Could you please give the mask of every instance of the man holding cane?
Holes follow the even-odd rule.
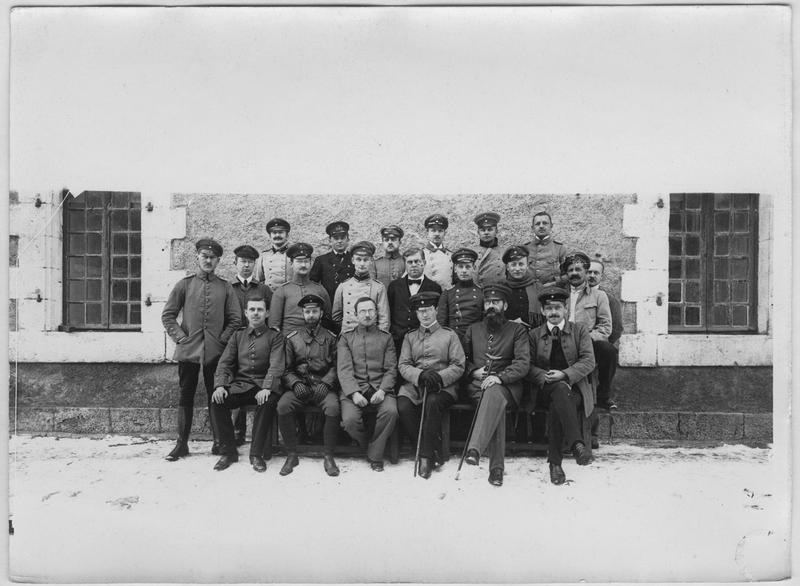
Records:
[[[409,437],[417,440],[417,452],[420,456],[418,470],[421,477],[428,479],[431,475],[432,469],[441,463],[439,452],[442,440],[442,416],[457,398],[457,383],[465,371],[465,355],[458,337],[454,331],[437,323],[437,306],[440,296],[437,292],[423,292],[410,297],[410,304],[420,323],[420,327],[407,333],[403,342],[398,367],[400,374],[405,381],[399,389],[397,404],[401,426]]]

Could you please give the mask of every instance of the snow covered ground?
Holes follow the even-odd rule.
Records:
[[[192,456],[173,464],[163,460],[173,441],[114,436],[98,439],[18,436],[10,439],[10,513],[15,531],[9,538],[11,579],[59,582],[272,582],[453,581],[462,582],[693,581],[777,579],[789,574],[789,496],[781,487],[787,473],[777,469],[770,450],[742,446],[659,448],[625,445],[602,446],[593,465],[581,468],[567,458],[564,467],[570,483],[560,487],[550,485],[545,458],[508,458],[504,487],[489,486],[487,465],[463,468],[460,481],[453,478],[459,460],[455,457],[428,481],[412,478],[413,464],[408,459],[377,474],[363,460],[339,458],[340,477],[326,477],[319,458],[301,458],[301,464],[288,478],[277,475],[284,458],[276,456],[262,475],[252,471],[245,456],[225,472],[214,472],[209,442],[191,442]]]

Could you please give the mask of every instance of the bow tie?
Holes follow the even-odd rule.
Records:
[[[408,279],[408,281],[409,285],[414,284],[421,285],[421,279]]]

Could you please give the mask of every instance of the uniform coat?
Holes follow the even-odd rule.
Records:
[[[432,369],[438,372],[442,379],[443,390],[457,400],[457,383],[464,373],[465,367],[465,355],[458,337],[455,332],[434,322],[429,328],[422,327],[408,332],[404,339],[398,365],[399,373],[405,381],[400,387],[398,395],[407,397],[415,404],[421,403],[422,397],[420,392],[418,379],[423,370]]]
[[[507,247],[502,247],[498,245],[491,247],[485,247],[478,245],[472,249],[479,254],[475,264],[475,281],[477,285],[481,287],[492,284],[501,283],[505,280],[505,264],[502,259]]]
[[[535,238],[524,245],[529,251],[529,260],[530,268],[536,281],[540,284],[552,283],[560,281],[561,273],[560,269],[561,263],[565,260],[567,252],[563,243],[556,241],[549,236],[543,239]]]
[[[446,290],[452,287],[453,270],[452,251],[444,247],[436,248],[430,242],[422,249],[426,264],[424,270],[424,275],[439,284],[442,290]]]
[[[419,327],[419,322],[415,311],[410,308],[410,293],[407,275],[390,283],[387,294],[389,303],[390,315],[390,331],[395,343],[396,354],[401,349],[403,338],[408,331]],[[418,293],[429,291],[442,294],[440,285],[423,275]]]
[[[274,292],[281,285],[291,280],[293,275],[291,260],[287,257],[286,252],[291,243],[288,242],[279,249],[270,248],[269,250],[262,251],[256,262],[255,271],[255,278],[264,283]]]
[[[571,298],[566,301],[568,308],[572,302],[572,296],[576,296],[574,315],[567,316],[570,322],[584,324],[593,340],[607,341],[612,332],[612,318],[608,298],[604,291],[597,289],[593,290],[585,283],[576,291],[570,289]]]
[[[452,288],[442,293],[438,304],[437,315],[437,322],[443,326],[453,328],[463,341],[467,329],[470,325],[483,319],[483,296],[482,289],[471,281],[463,282],[457,281]]]
[[[241,307],[237,297],[230,283],[213,273],[206,273],[200,270],[195,274],[184,278],[175,285],[169,295],[162,312],[162,321],[167,333],[176,344],[174,360],[181,362],[190,362],[202,364],[212,363],[219,358],[232,334],[241,326]],[[176,320],[181,311],[183,312],[181,324]],[[188,339],[178,343],[184,336]]]
[[[333,299],[337,288],[339,285],[354,275],[355,271],[352,261],[350,251],[340,254],[331,251],[322,255],[315,259],[309,275],[311,280],[321,284],[324,288],[328,295],[328,299]]]
[[[293,280],[280,286],[274,293],[270,305],[270,313],[268,319],[269,327],[280,330],[285,335],[291,332],[306,327],[301,308],[297,305],[301,298],[309,294],[317,295],[324,300],[323,319],[331,314],[330,298],[324,288],[318,283],[311,281],[302,282],[297,278],[293,278]]]
[[[278,332],[268,328],[265,324],[256,328],[250,326],[237,330],[228,342],[217,367],[214,379],[216,388],[223,387],[232,394],[245,393],[255,387],[280,393],[279,381],[285,367],[284,337]]]
[[[375,279],[379,281],[388,289],[389,284],[394,280],[399,278],[405,274],[405,260],[399,252],[395,252],[393,256],[388,255],[374,260],[370,270],[371,276]]]
[[[493,361],[491,373],[499,377],[502,383],[509,391],[516,404],[520,404],[523,388],[522,381],[528,372],[530,364],[530,345],[526,326],[515,322],[505,321],[498,330],[489,330],[486,319],[469,326],[465,337],[466,373],[469,377],[474,370],[481,368],[487,364],[487,354],[501,356],[499,360]],[[480,382],[470,379],[469,388],[471,396],[476,397],[481,393]]]
[[[266,307],[269,309],[272,296],[272,290],[265,284],[258,281],[254,278],[249,279],[246,284],[240,280],[237,275],[230,283],[233,288],[240,303],[242,310],[242,325],[246,325],[248,322],[246,315],[246,303],[248,295],[253,294],[257,294],[263,297],[266,301]]]
[[[397,373],[397,357],[391,335],[373,325],[367,328],[359,325],[351,331],[342,333],[337,344],[337,368],[342,396],[351,397],[356,391],[368,395],[372,390],[383,389],[388,394],[393,394]]]
[[[341,324],[341,331],[348,331],[356,327],[357,321],[355,306],[356,301],[363,297],[368,297],[375,301],[377,310],[377,324],[379,329],[389,331],[390,324],[389,305],[386,289],[382,283],[370,277],[360,280],[354,276],[347,280],[337,287],[334,297],[333,306],[333,321]]]
[[[567,383],[580,391],[583,400],[584,412],[587,417],[592,413],[595,402],[593,388],[588,376],[595,369],[595,360],[591,338],[586,327],[578,323],[571,323],[567,321],[559,334],[565,359],[570,366],[564,372],[567,376]],[[546,323],[530,331],[530,350],[531,360],[529,378],[534,384],[532,392],[532,404],[535,405],[536,392],[545,385],[545,374],[550,369],[550,356],[552,348],[552,337]]]
[[[286,369],[283,378],[283,382],[286,389],[291,389],[295,381],[310,384],[321,382],[333,387],[337,382],[336,363],[336,338],[334,334],[320,325],[311,331],[306,327],[291,333],[286,337]]]

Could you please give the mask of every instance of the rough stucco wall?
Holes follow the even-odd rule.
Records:
[[[232,251],[238,245],[248,243],[263,251],[269,244],[264,225],[272,217],[284,217],[292,226],[290,240],[310,242],[318,255],[329,251],[325,226],[333,220],[346,220],[351,226],[351,241],[368,240],[374,243],[381,255],[379,228],[390,223],[397,223],[406,231],[401,248],[425,244],[424,218],[433,213],[444,213],[450,223],[445,242],[451,250],[478,242],[474,216],[481,211],[495,211],[501,215],[499,238],[501,245],[522,244],[532,239],[530,228],[533,212],[547,210],[553,218],[555,238],[565,244],[568,250],[582,250],[594,258],[598,254],[606,265],[606,285],[618,294],[622,272],[635,268],[635,238],[625,237],[622,230],[623,205],[636,202],[636,195],[598,195],[508,194],[435,196],[417,195],[271,196],[246,194],[174,194],[172,203],[174,207],[186,206],[186,239],[172,241],[171,269],[194,270],[194,242],[201,237],[210,236],[218,240],[226,251],[217,272],[228,279],[235,275]],[[635,332],[635,311],[625,310],[626,331]]]

